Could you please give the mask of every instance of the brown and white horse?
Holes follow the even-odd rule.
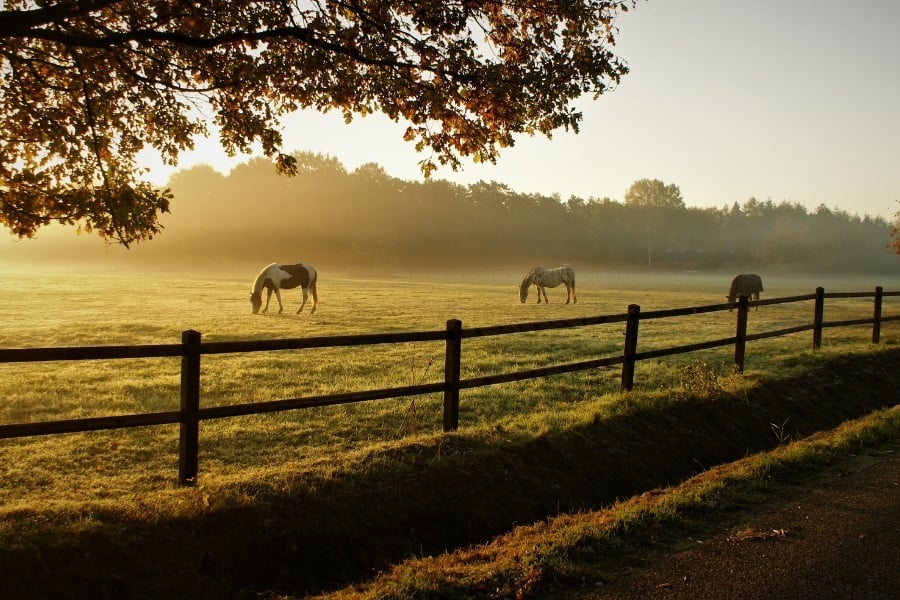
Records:
[[[317,270],[309,264],[302,263],[287,265],[272,263],[263,269],[256,278],[252,287],[251,298],[252,310],[254,314],[258,313],[262,304],[262,290],[265,289],[267,293],[265,307],[262,312],[267,312],[272,293],[275,293],[279,306],[279,313],[283,312],[283,307],[280,289],[292,289],[300,286],[302,293],[302,302],[297,312],[301,312],[306,304],[309,292],[312,296],[313,303],[311,313],[315,313],[317,305]]]
[[[542,294],[545,303],[548,303],[545,287],[556,287],[563,283],[566,287],[567,291],[567,297],[566,304],[573,303],[577,303],[575,291],[575,277],[574,270],[569,267],[560,267],[552,269],[547,269],[540,267],[535,267],[528,272],[520,285],[520,300],[523,304],[527,298],[529,289],[531,285],[535,285],[538,292],[538,303],[540,303]]]

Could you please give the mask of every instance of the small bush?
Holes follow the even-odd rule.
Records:
[[[722,391],[718,376],[705,361],[697,359],[681,369],[679,376],[680,389],[675,391],[676,397],[680,400],[692,398],[707,399],[716,399],[721,395]]]

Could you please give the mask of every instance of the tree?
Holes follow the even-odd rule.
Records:
[[[897,254],[900,254],[900,210],[894,213],[894,221],[891,225],[890,234],[890,243],[889,247]]]
[[[679,187],[673,184],[666,185],[663,181],[656,179],[642,179],[634,182],[625,193],[624,198],[625,205],[647,207],[683,209],[685,206]]]
[[[673,232],[672,225],[665,212],[671,210],[682,210],[686,208],[679,188],[673,184],[667,185],[659,179],[642,179],[634,182],[625,193],[624,197],[625,205],[641,211],[640,217],[644,225],[644,232],[646,237],[647,257],[647,269],[652,269],[653,250],[655,241],[657,247],[666,242],[664,238]]]
[[[430,152],[419,164],[426,176],[442,163],[458,169],[461,156],[494,163],[501,148],[513,145],[515,134],[551,134],[561,128],[577,131],[582,117],[571,102],[587,92],[599,97],[629,71],[613,52],[616,15],[634,6],[638,0],[532,0],[527,3],[479,0],[423,1],[348,0],[333,2],[286,0],[7,0],[0,14],[0,116],[0,221],[19,237],[31,236],[42,226],[54,221],[74,225],[125,245],[151,238],[161,230],[158,215],[168,210],[171,194],[142,181],[135,155],[147,146],[155,149],[171,165],[214,122],[225,150],[233,154],[259,148],[282,172],[293,173],[296,163],[283,149],[279,120],[286,114],[304,108],[342,111],[345,120],[377,111],[408,124],[403,138]]]

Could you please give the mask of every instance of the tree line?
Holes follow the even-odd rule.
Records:
[[[889,249],[891,225],[882,218],[856,215],[821,205],[812,212],[799,204],[752,198],[718,208],[686,207],[676,185],[641,179],[625,192],[623,203],[609,198],[547,196],[513,191],[507,184],[491,181],[462,185],[443,180],[407,181],[389,176],[380,166],[371,162],[350,172],[335,158],[314,153],[296,153],[297,176],[279,176],[269,159],[250,159],[225,176],[204,165],[175,173],[169,183],[176,197],[161,236],[140,250],[158,257],[257,262],[304,260],[337,268],[367,271],[493,269],[565,264],[591,269],[662,270],[801,270],[825,273],[894,272],[899,258]]]
[[[226,176],[206,165],[176,172],[168,183],[174,198],[160,234],[150,242],[127,249],[103,246],[95,236],[74,236],[70,233],[22,242],[10,249],[26,259],[91,260],[103,257],[132,264],[141,262],[194,268],[205,263],[242,268],[273,262],[307,261],[327,269],[383,274],[394,272],[526,269],[532,266],[569,264],[581,269],[620,269],[634,272],[693,271],[803,271],[815,273],[896,273],[900,259],[890,247],[892,226],[881,217],[860,216],[821,205],[812,211],[799,204],[752,198],[717,208],[686,207],[677,186],[656,180],[636,180],[619,201],[606,197],[571,198],[516,192],[506,184],[493,181],[462,185],[443,180],[407,181],[389,176],[382,167],[372,162],[349,172],[337,158],[307,152],[294,154],[299,170],[294,178],[279,174],[270,159],[258,158],[242,163]]]

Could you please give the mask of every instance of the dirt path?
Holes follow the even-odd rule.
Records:
[[[617,581],[580,596],[581,600],[691,599],[792,600],[803,598],[846,600],[857,599],[874,600],[900,598],[900,444],[894,444],[879,456],[862,456],[841,467],[843,471],[803,495],[770,506],[741,524],[676,554],[650,557],[645,566]]]

